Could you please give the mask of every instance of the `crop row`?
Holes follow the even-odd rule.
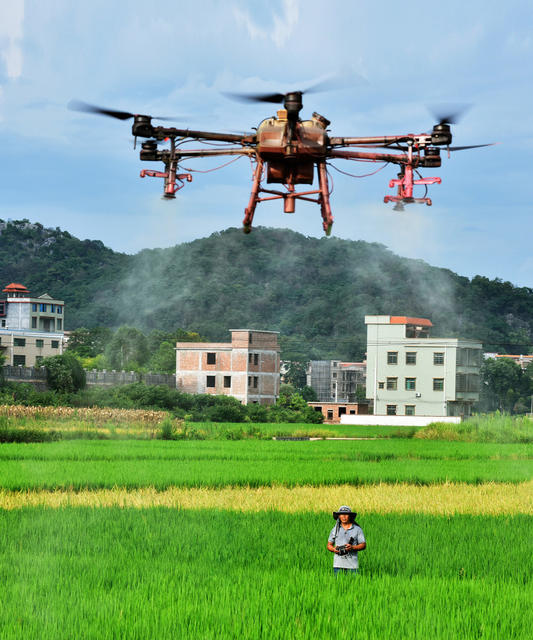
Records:
[[[245,441],[182,441],[178,442],[160,441],[64,441],[52,443],[10,444],[0,445],[0,460],[110,461],[128,460],[140,462],[144,460],[179,461],[204,461],[209,464],[214,461],[226,461],[237,464],[255,461],[259,464],[274,462],[293,462],[302,461],[328,464],[334,462],[342,465],[360,461],[383,462],[399,460],[458,461],[507,461],[510,465],[522,461],[533,460],[533,445],[523,444],[456,443],[440,441],[408,440],[328,441],[306,442],[264,441],[249,440]]]
[[[274,512],[250,515],[213,511],[144,510],[67,508],[62,510],[28,509],[4,513],[0,522],[0,596],[2,603],[0,635],[3,639],[112,638],[275,638],[280,640],[366,638],[526,638],[532,626],[529,534],[531,530],[531,517],[490,517],[366,516],[361,519],[369,548],[360,554],[361,574],[354,580],[332,578],[331,559],[324,546],[333,521],[329,513],[288,515]]]
[[[0,415],[9,418],[23,418],[37,420],[54,420],[67,421],[74,420],[95,423],[142,423],[148,425],[160,424],[169,414],[164,411],[133,409],[122,409],[91,407],[83,407],[79,408],[46,406],[0,405]]]
[[[4,460],[0,469],[0,487],[11,490],[42,489],[91,489],[119,487],[130,488],[151,487],[165,489],[171,486],[200,487],[248,486],[252,487],[281,485],[288,486],[310,485],[314,486],[346,484],[356,485],[365,484],[407,482],[415,484],[430,484],[446,482],[463,482],[476,484],[489,481],[521,483],[533,478],[533,460],[444,460],[437,463],[432,460],[388,460],[380,462],[358,461],[340,464],[337,460],[324,461],[286,460],[262,462],[258,460],[235,461],[221,460],[145,460],[141,461],[117,460],[111,464],[107,461]]]
[[[312,487],[226,487],[219,489],[201,489],[172,487],[161,491],[150,488],[132,489],[118,488],[98,490],[14,491],[0,490],[0,509],[21,509],[27,507],[44,506],[53,508],[76,507],[108,508],[113,507],[144,509],[154,507],[161,507],[177,509],[213,509],[254,513],[262,511],[301,512],[327,512],[333,505],[347,502],[355,507],[361,514],[378,513],[423,513],[435,515],[471,514],[475,515],[526,514],[533,516],[533,481],[515,484],[499,483],[488,483],[476,485],[457,483],[420,486],[409,484],[384,484],[355,486],[348,485]]]

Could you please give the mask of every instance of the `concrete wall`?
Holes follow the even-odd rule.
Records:
[[[400,427],[409,426],[425,426],[433,422],[443,422],[457,424],[461,422],[461,417],[427,416],[388,416],[366,415],[342,415],[340,422],[341,424],[352,425],[391,426],[396,426]]]
[[[158,374],[154,373],[140,374],[134,372],[118,371],[103,371],[94,370],[90,371],[86,371],[86,376],[87,386],[117,386],[139,382],[149,385],[164,385],[172,388],[176,388],[176,376],[173,374]],[[5,381],[26,382],[34,384],[42,390],[46,390],[46,371],[44,367],[33,367],[13,366],[7,365],[2,368]]]

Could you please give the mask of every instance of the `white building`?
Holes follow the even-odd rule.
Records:
[[[45,357],[61,354],[66,344],[64,333],[64,301],[52,298],[46,293],[38,297],[32,297],[29,290],[23,285],[16,283],[10,283],[3,291],[6,297],[0,301],[0,353],[5,356],[5,365],[35,366]]]
[[[374,415],[423,416],[470,416],[472,404],[479,399],[479,373],[482,357],[482,345],[479,341],[454,338],[430,338],[431,320],[401,316],[370,315],[364,317],[367,328],[367,378],[366,383],[367,397],[373,401]]]

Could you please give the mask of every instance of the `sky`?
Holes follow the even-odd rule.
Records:
[[[437,105],[471,105],[453,131],[456,146],[497,142],[495,146],[443,155],[442,168],[422,170],[424,176],[441,176],[442,184],[429,187],[434,206],[412,205],[397,213],[382,202],[396,173],[392,164],[368,178],[350,178],[333,170],[333,236],[382,243],[399,255],[419,259],[470,277],[479,275],[511,281],[515,285],[533,287],[533,195],[530,175],[533,158],[533,5],[525,0],[430,3],[413,0],[404,4],[390,1],[240,0],[183,2],[162,0],[152,5],[139,0],[75,2],[71,0],[0,0],[0,141],[0,219],[27,219],[67,231],[80,238],[98,239],[115,250],[134,254],[144,248],[168,247],[241,224],[251,185],[250,162],[245,158],[213,173],[197,173],[173,201],[161,200],[162,181],[154,178],[138,179],[141,168],[160,168],[140,161],[133,145],[130,123],[71,111],[66,106],[73,99],[127,111],[177,117],[176,126],[215,131],[249,131],[275,112],[275,104],[242,104],[228,99],[223,92],[283,92],[305,88],[333,74],[344,79],[339,89],[304,96],[304,119],[316,110],[331,120],[330,133],[336,137],[430,132],[435,120],[430,110]],[[299,202],[293,215],[284,214],[280,202],[259,204],[254,224],[287,228],[317,238],[323,234],[318,206]],[[360,176],[381,166],[337,161],[338,168]],[[190,167],[206,171],[221,164],[219,159],[190,160]]]

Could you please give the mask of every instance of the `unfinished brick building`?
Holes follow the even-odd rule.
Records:
[[[232,338],[230,343],[176,342],[176,385],[179,390],[189,393],[202,393],[233,396],[245,404],[255,403],[264,404],[274,404],[279,394],[280,370],[278,332],[242,329],[230,331]]]

